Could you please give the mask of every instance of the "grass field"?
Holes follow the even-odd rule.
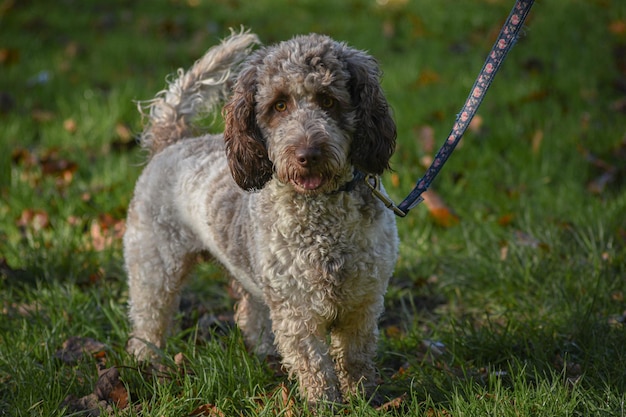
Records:
[[[165,75],[190,64],[233,27],[248,26],[267,44],[301,33],[323,32],[375,55],[385,73],[383,84],[398,124],[399,144],[384,185],[399,202],[423,173],[425,163],[446,136],[514,0],[367,0],[256,0],[57,1],[0,1],[0,416],[169,416],[310,415],[285,375],[246,352],[239,331],[230,324],[232,304],[223,270],[207,264],[196,270],[180,309],[180,330],[169,343],[157,375],[150,375],[125,354],[127,297],[120,242],[127,205],[145,157],[134,144],[142,123],[134,101],[148,99],[164,86]],[[358,398],[336,412],[345,416],[626,416],[626,3],[622,0],[538,0],[524,34],[507,59],[473,125],[433,186],[444,208],[421,205],[398,223],[402,245],[396,272],[389,289],[379,348],[380,394],[390,402],[378,409]]]

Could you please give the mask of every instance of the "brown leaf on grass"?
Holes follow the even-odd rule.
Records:
[[[40,168],[42,176],[53,176],[58,178],[60,183],[66,185],[70,183],[76,170],[78,169],[78,163],[63,157],[60,155],[58,149],[54,148],[48,150],[40,156],[24,148],[17,148],[12,152],[11,159],[13,163],[22,165],[26,168]],[[72,130],[70,122],[66,128]]]
[[[138,141],[136,141],[131,129],[128,125],[121,122],[116,124],[115,129],[115,138],[111,144],[112,148],[117,151],[122,151],[129,150],[138,145]]]
[[[273,412],[268,415],[279,415],[287,417],[292,417],[296,415],[296,404],[294,399],[290,394],[288,387],[282,382],[272,393],[254,398],[255,402],[259,407],[261,409],[266,410],[268,399],[277,398],[273,405]]]
[[[89,233],[91,238],[91,247],[97,251],[102,251],[111,246],[115,242],[121,240],[125,231],[125,219],[116,219],[109,214],[103,214],[99,216],[98,221],[92,222]]]
[[[436,71],[429,69],[423,69],[419,74],[416,80],[411,84],[414,88],[418,89],[422,87],[431,85],[439,83],[441,79],[440,75]]]
[[[610,33],[620,36],[621,35],[626,35],[626,20],[622,19],[618,19],[610,22],[608,28]]]
[[[375,408],[377,411],[388,412],[396,410],[400,410],[405,404],[407,396],[407,394],[405,393],[400,396],[393,399]]]
[[[74,134],[77,130],[77,124],[76,120],[72,118],[69,118],[64,120],[63,125],[64,130],[65,130],[69,133]]]
[[[515,215],[512,213],[507,213],[500,216],[497,220],[497,224],[503,227],[509,226],[515,219]]]
[[[20,51],[15,48],[0,48],[0,65],[8,67],[9,66],[16,64],[20,61]]]
[[[122,382],[119,378],[119,372],[115,367],[99,370],[98,375],[98,379],[94,388],[94,392],[86,396],[79,398],[72,396],[68,396],[61,405],[67,407],[70,412],[83,413],[80,415],[93,416],[102,416],[103,410],[106,416],[114,413],[113,405],[119,410],[128,407],[128,393]]]
[[[437,225],[448,228],[453,226],[459,223],[459,217],[445,204],[443,200],[438,194],[431,190],[428,190],[422,195],[424,199],[424,203],[428,210],[431,217]]]
[[[63,343],[61,348],[55,352],[55,357],[63,362],[67,364],[73,364],[79,361],[88,355],[95,357],[101,356],[105,352],[107,347],[104,343],[88,337],[84,337],[72,336]]]
[[[195,373],[190,365],[189,367],[189,361],[182,352],[179,352],[174,355],[174,363],[176,370],[179,375],[192,375]]]
[[[431,408],[426,411],[425,416],[428,417],[451,417],[452,415],[449,411],[444,409],[442,410],[438,410]]]
[[[40,231],[46,229],[50,226],[49,217],[48,213],[46,211],[38,209],[24,209],[20,215],[16,222],[17,226],[23,229],[29,229],[35,231]]]
[[[25,168],[22,173],[22,179],[30,183],[35,187],[39,184],[43,176],[51,176],[55,178],[57,186],[61,188],[67,186],[72,182],[75,172],[78,168],[78,164],[68,159],[61,157],[57,149],[49,149],[41,156],[22,148],[18,148],[12,151],[11,157],[12,163],[21,165]]]
[[[295,400],[289,394],[289,390],[285,384],[281,384],[280,387],[282,404],[281,402],[281,408],[286,411],[282,414],[286,417],[292,417],[296,414],[294,412],[295,404]]]
[[[548,97],[550,97],[550,93],[548,89],[537,89],[539,90],[535,90],[531,91],[523,97],[521,99],[522,102],[540,102],[547,98]]]
[[[534,132],[534,133],[531,139],[531,149],[533,154],[538,154],[541,148],[541,145],[544,137],[544,133],[543,130],[539,129]]]
[[[125,408],[128,404],[128,393],[119,377],[120,375],[118,369],[114,367],[101,370],[103,371],[99,371],[99,376],[94,389],[94,393],[99,399],[104,400],[115,405],[119,409]]]
[[[404,336],[404,332],[399,326],[395,325],[391,325],[384,328],[385,336],[391,339],[399,340],[400,339]]]
[[[476,114],[470,122],[469,126],[468,127],[468,131],[477,134],[481,132],[483,124],[484,124],[484,120],[482,116],[478,114]]]
[[[118,138],[123,141],[127,142],[133,139],[133,136],[131,131],[129,127],[125,124],[121,123],[117,123],[115,127],[115,131]]]
[[[507,243],[503,243],[505,244],[501,244],[500,249],[500,255],[499,257],[501,261],[505,261],[508,257],[509,247]]]
[[[44,154],[40,159],[39,163],[44,175],[51,175],[67,179],[71,181],[74,172],[77,170],[78,166],[74,161],[61,157],[56,149],[51,149]]]
[[[11,155],[11,159],[14,164],[22,164],[28,167],[36,164],[36,157],[27,149],[18,147],[13,150]]]
[[[192,411],[189,415],[189,417],[225,417],[225,414],[216,406],[212,404],[205,404],[198,407]]]
[[[399,188],[400,184],[400,178],[398,174],[396,173],[392,173],[390,176],[391,185],[395,188]]]

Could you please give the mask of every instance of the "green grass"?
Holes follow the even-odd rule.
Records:
[[[246,353],[240,334],[223,319],[233,307],[221,269],[204,265],[195,272],[180,317],[181,329],[168,344],[158,376],[151,376],[124,353],[128,327],[119,228],[145,157],[133,144],[133,136],[142,129],[135,101],[150,98],[164,86],[164,76],[192,63],[232,27],[249,26],[267,43],[290,38],[294,33],[323,32],[368,51],[378,59],[385,75],[383,84],[398,124],[399,142],[393,161],[394,172],[382,178],[394,200],[400,201],[423,172],[424,143],[418,131],[425,126],[432,128],[437,143],[446,137],[491,44],[514,1],[492,0],[390,1],[385,7],[371,1],[181,1],[130,2],[125,0],[37,2],[26,0],[0,3],[0,416],[75,416],[63,406],[65,397],[81,398],[95,391],[98,366],[117,367],[131,405],[107,408],[106,415],[183,416],[213,408],[227,415],[310,415],[294,394],[294,385],[272,365]],[[525,35],[511,52],[480,110],[481,126],[469,132],[432,187],[459,218],[458,224],[442,228],[423,205],[398,222],[402,242],[400,260],[389,290],[377,362],[381,377],[380,394],[389,399],[404,398],[399,406],[377,411],[360,398],[338,411],[346,415],[507,416],[626,416],[626,106],[626,4],[620,0],[542,0],[536,2]],[[55,355],[71,336],[89,337],[106,344],[105,353],[67,364]],[[592,192],[592,185],[609,167],[616,172],[612,181]],[[174,362],[176,353],[184,354],[184,364]],[[602,160],[604,165],[591,162],[588,153]]]

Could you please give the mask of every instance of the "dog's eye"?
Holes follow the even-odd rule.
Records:
[[[334,106],[335,102],[335,101],[332,97],[326,96],[324,96],[320,98],[320,103],[321,107],[328,109]]]
[[[274,103],[274,109],[278,112],[283,112],[287,110],[287,104],[285,100],[280,100]]]

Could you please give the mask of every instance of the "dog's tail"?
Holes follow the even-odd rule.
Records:
[[[168,88],[158,93],[154,99],[138,103],[138,107],[141,114],[149,118],[140,139],[141,146],[149,151],[152,156],[182,138],[193,135],[192,121],[196,115],[210,113],[227,98],[229,90],[238,74],[240,64],[250,53],[254,45],[259,43],[258,37],[248,31],[243,30],[237,33],[233,32],[218,45],[211,48],[186,72],[182,69],[178,70],[176,79],[168,82]]]

